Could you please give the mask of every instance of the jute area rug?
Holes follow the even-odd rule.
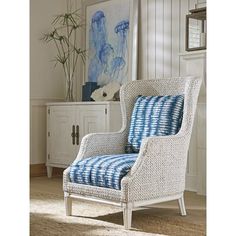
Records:
[[[188,210],[188,216],[184,217],[180,217],[178,208],[163,208],[150,206],[150,207],[138,209],[133,212],[132,230],[124,230],[123,227],[122,212],[120,208],[104,204],[77,200],[73,201],[73,216],[67,217],[65,215],[63,195],[38,192],[34,191],[31,195],[30,208],[30,236],[51,236],[55,235],[59,236],[102,235],[104,236],[109,235],[115,236],[122,235],[143,236],[150,235],[193,236],[200,236],[205,235],[205,211],[201,210]]]

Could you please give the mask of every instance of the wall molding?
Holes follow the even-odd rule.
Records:
[[[54,102],[62,102],[65,100],[61,98],[30,98],[30,105],[33,106],[44,106],[47,104],[45,103]]]
[[[203,59],[206,58],[206,50],[198,50],[200,51],[188,52],[179,53],[179,56],[183,56],[181,57],[185,60],[199,59]]]

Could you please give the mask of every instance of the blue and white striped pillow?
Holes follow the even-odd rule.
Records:
[[[128,142],[126,146],[126,153],[138,153],[141,145],[142,139],[146,137],[153,136],[158,136],[173,135],[177,134],[181,127],[183,114],[184,95],[169,95],[167,96],[138,96],[135,103],[132,114],[131,118],[130,127],[128,138]]]

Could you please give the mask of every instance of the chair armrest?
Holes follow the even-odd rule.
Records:
[[[138,157],[129,174],[122,179],[121,184],[121,188],[124,194],[128,193],[128,195],[122,197],[128,201],[141,200],[145,200],[177,193],[184,191],[185,185],[185,176],[189,141],[190,137],[189,134],[176,134],[178,135],[165,136],[151,137],[145,138],[142,142],[140,151]]]
[[[76,161],[93,156],[97,155],[116,154],[124,153],[125,149],[126,136],[126,130],[122,130],[118,132],[104,133],[92,133],[85,136],[83,138],[81,142],[79,153],[74,161]],[[68,190],[67,185],[70,181],[69,172],[70,174],[70,165],[68,168],[64,170],[63,175],[63,188],[66,193]]]
[[[85,136],[82,139],[79,152],[76,158],[76,160],[80,160],[89,157],[97,155],[116,154],[124,153],[125,149],[126,136],[126,130],[123,130],[118,132],[102,133],[92,133]]]

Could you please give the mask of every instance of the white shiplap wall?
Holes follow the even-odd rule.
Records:
[[[189,10],[195,8],[195,4],[207,2],[204,0],[140,0],[139,35],[139,67],[138,75],[139,79],[153,79],[159,77],[179,76],[184,65],[182,63],[179,58],[179,53],[185,51],[185,17]]]
[[[202,3],[206,3],[206,0],[140,0],[139,19],[139,47],[138,51],[139,55],[138,75],[138,79],[154,79],[158,77],[182,76],[185,72],[186,66],[186,61],[180,58],[179,53],[185,52],[185,24],[186,14],[188,14],[190,9],[195,9],[195,4]],[[196,191],[199,180],[197,174],[197,152],[188,159],[186,182],[186,189]],[[196,142],[196,135],[193,134],[191,145]],[[204,166],[200,168],[206,168]]]

